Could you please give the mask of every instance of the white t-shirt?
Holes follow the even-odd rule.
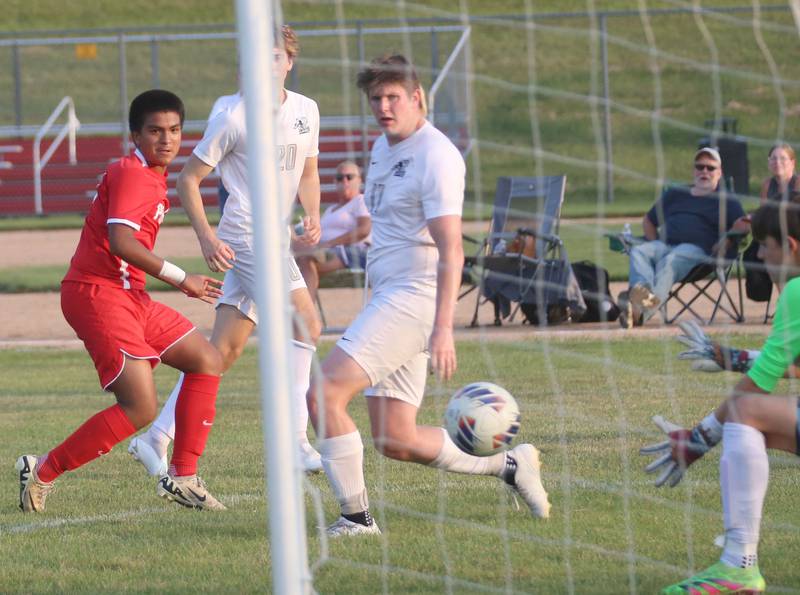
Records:
[[[438,252],[427,227],[427,220],[448,215],[461,215],[464,197],[465,175],[465,164],[459,151],[445,135],[427,121],[423,126],[408,138],[392,146],[388,144],[385,134],[378,138],[373,147],[365,187],[365,199],[372,221],[372,241],[368,257],[369,279],[376,289],[382,284],[435,288],[437,271]]]
[[[219,238],[225,241],[249,241],[252,236],[252,206],[248,188],[246,142],[245,104],[241,96],[238,102],[217,114],[209,123],[202,139],[192,152],[207,165],[217,168],[222,181],[229,194],[217,231]],[[279,109],[276,133],[278,137],[278,157],[280,164],[280,183],[283,217],[289,217],[307,158],[318,156],[319,150],[319,112],[316,102],[302,95],[286,90],[287,97]]]
[[[363,195],[358,195],[343,205],[332,205],[326,209],[321,218],[321,234],[320,243],[325,242],[340,236],[343,234],[353,232],[357,226],[357,219],[370,216],[365,203]],[[360,247],[364,247],[370,243],[370,238],[368,237],[360,242],[351,244]]]
[[[228,110],[241,100],[242,96],[240,91],[230,95],[224,95],[217,98],[211,109],[208,119],[210,121],[219,113],[222,111]]]

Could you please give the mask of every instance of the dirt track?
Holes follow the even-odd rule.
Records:
[[[26,344],[53,344],[80,346],[61,314],[58,294],[40,293],[36,294],[0,294],[0,345],[15,346]],[[486,326],[475,329],[467,328],[471,320],[475,302],[474,293],[459,302],[455,320],[458,338],[476,338],[518,341],[573,338],[577,337],[619,339],[677,332],[677,327],[664,327],[654,318],[644,328],[627,333],[615,323],[605,327],[600,324],[569,324],[542,331],[520,323],[521,316],[517,316],[516,321],[499,328],[492,326],[493,314],[491,305],[483,305],[478,320]],[[7,232],[0,234],[0,269],[30,265],[67,264],[80,235],[80,230],[28,231]],[[336,329],[344,328],[358,312],[362,299],[361,291],[349,289],[323,289],[321,299],[328,325],[333,331],[326,336],[337,337]],[[191,257],[199,254],[196,238],[190,227],[164,227],[160,233],[156,250],[162,256],[170,258]],[[214,315],[213,308],[202,302],[188,298],[176,292],[153,293],[154,298],[180,310],[205,333],[210,333]],[[765,334],[769,328],[761,323],[765,306],[745,300],[746,325],[730,325],[721,316],[712,332],[742,332]],[[611,286],[614,297],[624,288],[624,284],[616,283]],[[700,308],[707,317],[710,308]]]
[[[0,233],[0,269],[27,266],[35,266],[61,264],[68,264],[80,237],[81,229],[69,229],[65,230],[15,231]],[[192,228],[187,226],[180,227],[164,227],[159,234],[156,247],[157,253],[174,258],[200,256],[199,248]]]

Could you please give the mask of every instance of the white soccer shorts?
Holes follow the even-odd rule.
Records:
[[[351,324],[337,343],[368,375],[371,385],[365,392],[366,397],[392,397],[419,407],[424,394],[429,356],[428,345],[432,329],[435,311],[435,294],[388,288],[376,292],[364,309]]]
[[[258,319],[255,300],[256,291],[255,264],[255,256],[252,247],[246,244],[229,243],[236,256],[233,268],[227,271],[224,278],[223,295],[218,301],[216,307],[225,304],[236,308],[257,325]],[[293,257],[287,256],[288,283],[290,292],[307,286]]]

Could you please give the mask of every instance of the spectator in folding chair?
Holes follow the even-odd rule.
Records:
[[[621,313],[619,320],[623,328],[639,327],[664,304],[674,283],[686,277],[693,268],[713,255],[726,253],[729,246],[718,241],[744,213],[739,201],[731,197],[722,198],[717,192],[722,175],[721,157],[715,148],[705,146],[694,154],[694,184],[689,187],[672,187],[667,189],[643,218],[644,242],[634,246],[630,251],[629,290],[619,295]]]
[[[762,182],[760,193],[761,205],[765,204],[770,201],[780,202],[789,200],[800,191],[800,177],[795,173],[796,163],[796,157],[795,152],[791,146],[785,143],[773,145],[768,154],[768,167],[771,175]],[[746,275],[745,282],[746,293],[749,299],[760,302],[770,302],[772,293],[772,281],[766,271],[764,263],[758,256],[759,243],[753,240],[743,254],[743,261]],[[741,223],[741,227],[745,232],[750,230],[749,217],[745,217]]]
[[[371,219],[361,192],[362,178],[359,166],[350,160],[339,163],[336,172],[336,182],[337,202],[326,209],[321,219],[322,236],[315,252],[302,254],[302,245],[296,253],[296,260],[313,300],[316,304],[320,277],[337,270],[346,269],[364,270],[366,265],[366,253],[370,243]]]

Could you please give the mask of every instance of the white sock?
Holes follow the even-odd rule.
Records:
[[[294,391],[293,395],[295,403],[295,414],[294,427],[298,442],[302,447],[308,444],[307,430],[308,422],[308,411],[306,397],[310,384],[311,365],[316,348],[312,345],[293,339]]]
[[[436,468],[456,473],[476,475],[488,475],[501,476],[505,468],[506,457],[503,452],[487,457],[479,457],[467,454],[458,448],[452,440],[446,430],[442,427],[443,443],[441,451],[429,465]]]
[[[737,567],[749,567],[757,564],[757,550],[763,504],[769,477],[769,466],[764,435],[753,427],[736,423],[727,422],[724,426],[723,437],[723,452],[720,462],[720,479],[725,531],[725,545],[721,558],[724,563]]]
[[[157,453],[160,456],[165,456],[170,442],[174,439],[175,433],[175,408],[182,385],[184,377],[184,373],[181,373],[176,384],[158,416],[144,436],[144,437]]]
[[[354,514],[367,511],[369,506],[363,471],[363,445],[359,431],[321,440],[319,446],[323,466],[334,494],[341,506],[342,514]]]

